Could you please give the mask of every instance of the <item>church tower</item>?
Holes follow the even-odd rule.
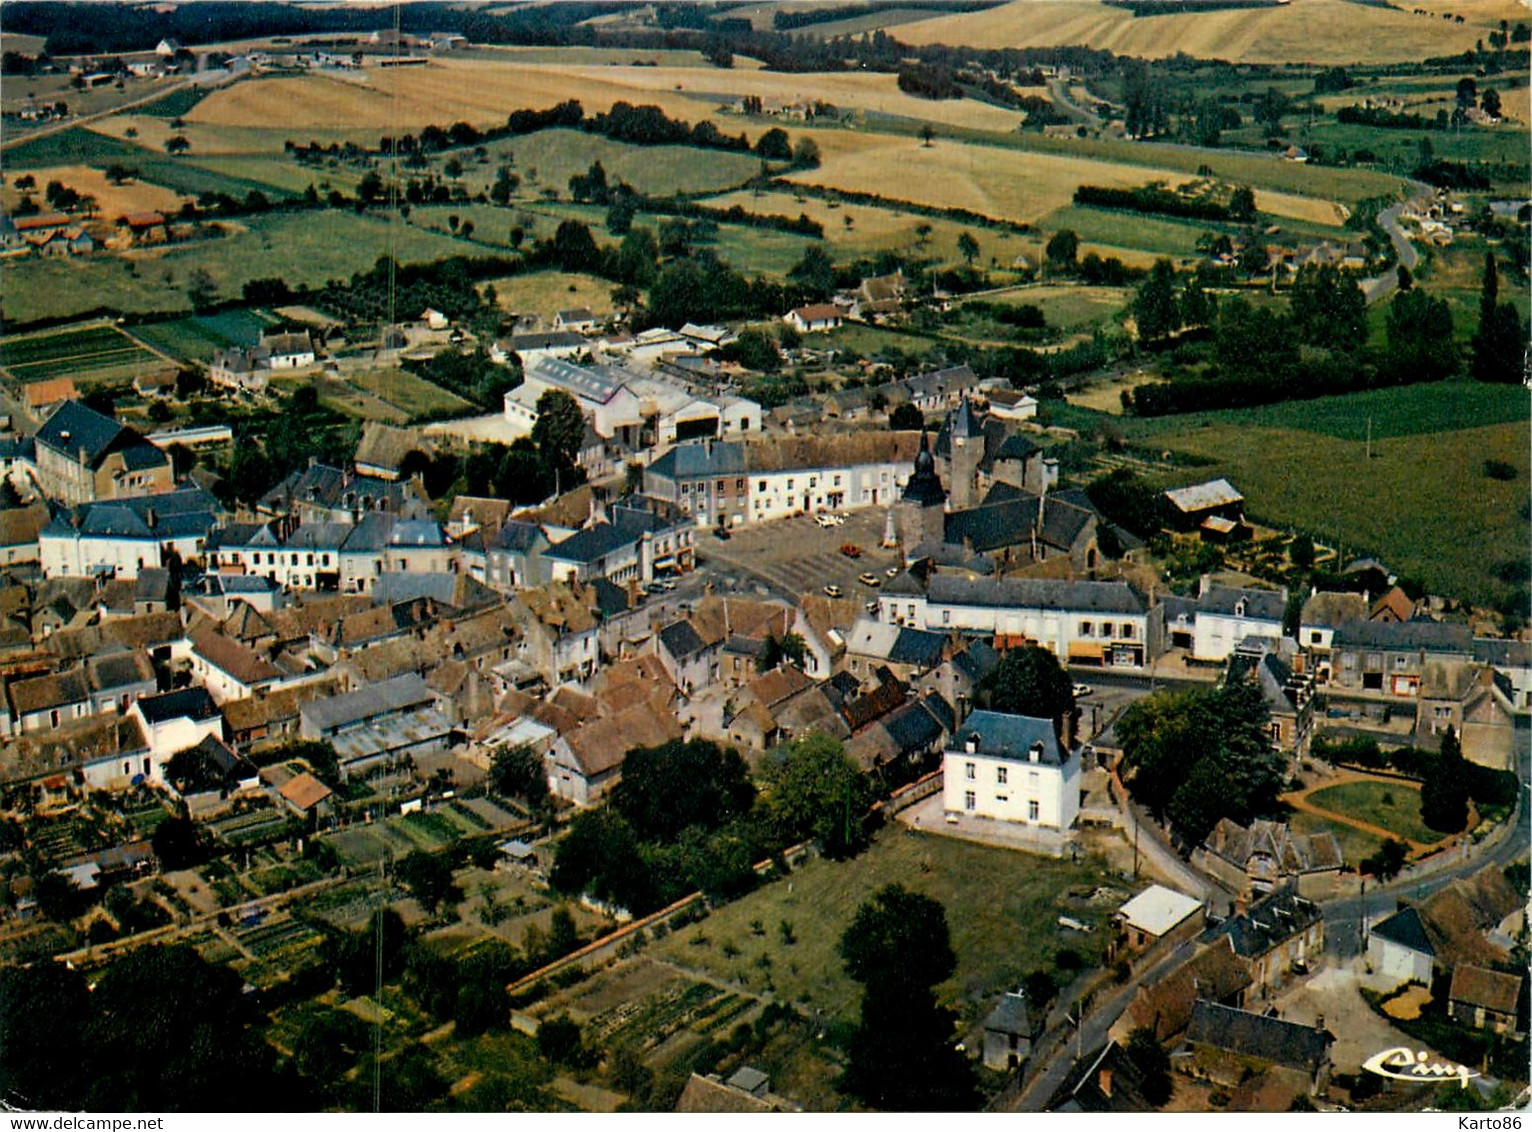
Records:
[[[978,505],[978,471],[984,450],[984,439],[982,423],[965,393],[949,417],[946,428],[949,447],[949,484],[952,510],[965,510]]]
[[[923,429],[919,451],[915,459],[913,472],[905,486],[898,506],[901,545],[907,562],[917,545],[926,542],[940,542],[944,536],[944,521],[946,493],[936,472],[935,461],[930,449],[928,433]]]

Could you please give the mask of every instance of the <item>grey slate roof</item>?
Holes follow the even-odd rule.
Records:
[[[35,441],[76,460],[83,448],[88,466],[94,467],[115,447],[130,439],[144,443],[136,432],[76,401],[70,400],[61,404],[36,433]]]
[[[708,647],[688,620],[678,620],[660,629],[659,638],[667,650],[676,660],[681,661],[699,653]]]
[[[1399,651],[1423,651],[1472,655],[1473,639],[1467,625],[1424,621],[1392,622],[1368,622],[1349,622],[1337,628],[1333,639],[1335,647],[1352,647]]]
[[[199,487],[188,487],[161,494],[99,501],[59,511],[44,529],[43,534],[58,537],[68,537],[73,535],[167,540],[182,537],[205,537],[213,528],[218,504],[211,495]]]
[[[913,628],[900,627],[886,657],[889,662],[914,665],[925,668],[933,667],[940,662],[945,640],[942,634]]]
[[[1194,1044],[1204,1044],[1257,1060],[1313,1071],[1324,1061],[1331,1040],[1328,1034],[1315,1028],[1231,1007],[1200,1001],[1194,1006],[1186,1040]]]
[[[1137,614],[1147,612],[1147,602],[1125,582],[1067,581],[1048,579],[967,579],[939,573],[930,578],[927,591],[929,600],[936,603],[1001,608],[1038,608],[1073,612],[1080,611]]]
[[[1430,940],[1418,910],[1408,905],[1372,927],[1369,934],[1434,958],[1436,951]]]
[[[977,753],[987,757],[997,757],[1029,762],[1029,753],[1035,745],[1041,745],[1039,763],[1058,767],[1067,761],[1060,751],[1051,720],[979,710],[973,712],[963,723],[953,738],[954,749],[963,750],[970,739],[977,736]]]
[[[193,687],[156,695],[140,697],[136,702],[145,720],[152,725],[180,718],[187,718],[198,721],[210,719],[219,715],[219,711],[207,691],[200,687]]]
[[[1011,992],[1004,995],[986,1017],[983,1026],[984,1030],[1009,1035],[1031,1036],[1032,1032],[1030,1017],[1025,996],[1019,992]]]
[[[1244,915],[1232,917],[1209,932],[1209,939],[1228,934],[1235,954],[1245,958],[1256,958],[1265,954],[1282,942],[1303,932],[1323,918],[1318,905],[1289,889],[1282,889],[1252,904]]]
[[[700,441],[675,445],[648,466],[657,475],[672,479],[717,476],[736,476],[748,473],[746,446],[739,442]]]
[[[545,541],[545,536],[537,525],[517,520],[510,520],[503,525],[495,537],[494,547],[500,550],[524,553],[534,548],[539,541]]]
[[[351,692],[314,701],[303,706],[300,711],[305,721],[322,732],[334,731],[386,714],[404,711],[420,705],[434,703],[434,696],[422,677],[415,673],[406,673]]]
[[[1210,586],[1200,596],[1197,603],[1199,611],[1236,617],[1236,610],[1240,603],[1244,602],[1244,613],[1239,615],[1249,619],[1265,620],[1279,623],[1283,620],[1286,602],[1283,594],[1277,591]]]
[[[1532,642],[1486,638],[1474,638],[1472,642],[1473,658],[1482,663],[1488,663],[1497,668],[1524,668],[1532,666]]]

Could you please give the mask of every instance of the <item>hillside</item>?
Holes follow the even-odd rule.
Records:
[[[1135,18],[1129,11],[1092,0],[1013,0],[1009,4],[985,11],[941,17],[900,26],[892,34],[910,44],[1041,46],[1077,44],[1143,57],[1167,57],[1180,51],[1198,57],[1248,62],[1352,64],[1416,61],[1428,57],[1455,54],[1471,48],[1501,19],[1528,19],[1532,11],[1513,0],[1477,0],[1463,5],[1429,5],[1432,16],[1338,0],[1295,0],[1281,7]],[[1465,18],[1462,24],[1442,19],[1436,9],[1449,9]]]

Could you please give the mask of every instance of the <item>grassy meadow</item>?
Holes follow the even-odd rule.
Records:
[[[1310,794],[1307,799],[1315,806],[1383,828],[1409,840],[1429,845],[1441,839],[1443,835],[1426,826],[1420,816],[1420,790],[1408,783],[1361,781],[1328,787]]]

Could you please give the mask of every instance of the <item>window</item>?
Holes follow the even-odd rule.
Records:
[[[794,480],[790,478],[786,483],[786,487],[789,491],[793,490],[794,484]]]
[[[765,492],[767,489],[767,481],[761,480],[759,483],[758,491]]]
[[[1317,631],[1311,631],[1310,636],[1310,644],[1317,644],[1321,643],[1322,637],[1322,632],[1315,630]]]
[[[942,620],[943,624],[950,624],[951,612],[952,611],[943,609],[942,614]]]
[[[1028,785],[1035,790],[1039,786],[1040,780],[1040,774],[1036,771],[1028,771]]]
[[[1028,805],[1028,821],[1038,821],[1040,814],[1040,808],[1038,800],[1029,800]]]
[[[841,487],[841,475],[837,474],[833,476],[833,482],[832,486],[837,487]]]
[[[1009,794],[997,794],[995,796],[995,801],[999,803],[1007,803],[1009,800]]]
[[[1433,709],[1433,718],[1440,720],[1451,719],[1452,710],[1450,706],[1435,706]]]
[[[1093,636],[1093,623],[1088,621],[1083,621],[1079,623],[1079,635],[1082,637],[1089,637]]]
[[[965,777],[971,780],[976,778],[976,764],[973,762],[967,762],[965,765]]]
[[[997,784],[1003,785],[1007,784],[1008,778],[1008,767],[1001,766],[996,769],[996,778]]]
[[[315,559],[314,555],[310,552],[307,556],[306,566],[307,565],[311,567],[314,565]]]
[[[976,795],[974,791],[967,791],[965,794],[965,809],[971,811],[976,810]]]
[[[726,481],[722,480],[717,480],[715,487],[716,492],[721,494],[725,492],[726,488]]]
[[[1127,640],[1131,640],[1135,637],[1134,626],[1130,623],[1123,623],[1120,630],[1120,637]]]
[[[743,492],[746,488],[746,481],[742,478],[736,480],[735,488],[736,492]]]
[[[1408,657],[1401,655],[1394,658],[1394,669],[1397,671],[1403,671],[1408,666]]]
[[[915,615],[915,608],[913,604],[907,604],[907,617],[913,619]]]

